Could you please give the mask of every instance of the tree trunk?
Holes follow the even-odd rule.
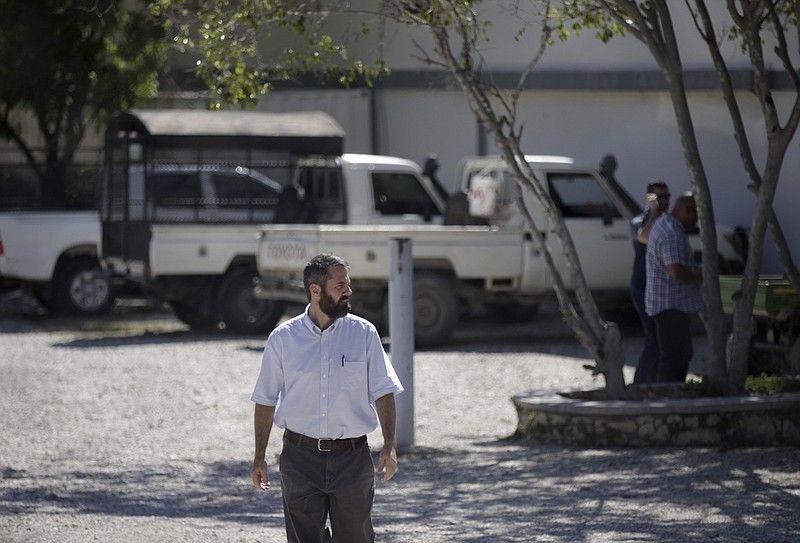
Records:
[[[621,335],[617,324],[604,322],[600,315],[582,272],[574,245],[561,215],[556,209],[549,196],[543,193],[543,187],[528,167],[526,176],[523,172],[515,171],[514,165],[525,164],[523,155],[519,161],[506,159],[507,163],[511,164],[521,193],[528,191],[534,194],[546,210],[548,217],[556,227],[556,234],[562,246],[578,296],[580,311],[576,310],[546,242],[520,195],[518,205],[523,216],[528,230],[541,248],[546,263],[554,282],[554,289],[562,316],[573,331],[581,344],[592,356],[596,363],[593,372],[604,376],[606,384],[606,395],[608,399],[625,399],[627,394],[623,370],[625,361]],[[504,139],[501,143],[508,154],[509,141]],[[513,153],[522,153],[521,149],[517,148]]]
[[[759,269],[763,253],[763,244],[773,202],[777,186],[777,180],[783,158],[782,147],[775,142],[775,138],[770,138],[770,149],[764,174],[757,195],[757,202],[752,221],[749,242],[748,256],[743,277],[741,290],[734,301],[733,328],[729,354],[728,385],[736,390],[742,390],[746,379],[749,364],[750,346],[753,335],[753,310],[758,282]]]
[[[703,254],[702,264],[703,284],[702,290],[705,309],[703,321],[707,332],[709,363],[709,376],[712,382],[723,387],[727,373],[725,360],[726,348],[724,318],[718,281],[719,271],[719,259],[716,242],[716,229],[711,196],[694,129],[683,76],[683,67],[668,5],[664,0],[650,3],[629,2],[603,2],[604,8],[624,27],[630,30],[634,36],[646,46],[661,69],[667,84],[672,102],[693,192],[697,206]],[[624,17],[617,11],[617,7],[625,13]]]
[[[433,23],[430,27],[439,53],[443,61],[456,78],[466,96],[471,108],[481,122],[494,137],[506,163],[522,191],[530,190],[542,205],[560,242],[573,285],[578,307],[573,304],[564,283],[547,246],[526,209],[524,214],[529,231],[541,244],[547,265],[554,280],[555,290],[562,314],[582,344],[592,355],[596,363],[593,373],[605,376],[607,398],[620,399],[626,397],[623,371],[624,360],[619,329],[603,321],[582,273],[576,250],[561,214],[552,201],[542,182],[538,180],[525,159],[525,154],[520,147],[518,134],[514,133],[515,127],[514,105],[517,94],[508,101],[501,100],[507,115],[499,115],[493,106],[492,97],[498,98],[499,94],[495,89],[488,89],[470,67],[471,56],[475,52],[469,39],[461,35],[463,49],[457,58],[451,48],[451,38],[446,25]]]
[[[689,170],[692,188],[698,208],[699,223],[703,253],[702,263],[703,283],[702,289],[705,306],[705,317],[703,321],[707,333],[709,364],[709,377],[712,383],[723,387],[726,380],[726,345],[725,322],[718,280],[719,274],[719,259],[716,242],[716,229],[711,196],[692,122],[681,71],[672,74],[668,69],[664,69],[664,74],[667,80],[681,138],[685,159]]]

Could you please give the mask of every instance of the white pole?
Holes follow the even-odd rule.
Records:
[[[412,240],[408,238],[391,238],[390,242],[389,305],[389,326],[391,359],[395,370],[405,390],[396,397],[397,413],[397,448],[401,451],[411,449],[414,444],[414,386],[413,367],[414,343],[413,294],[413,273]]]

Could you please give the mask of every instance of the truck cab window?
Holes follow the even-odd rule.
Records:
[[[621,218],[621,214],[619,210],[594,176],[589,174],[571,173],[548,173],[548,183],[551,197],[565,218],[600,218],[606,220]]]
[[[375,210],[383,215],[417,214],[429,218],[440,213],[434,202],[422,186],[419,179],[409,173],[372,173],[372,180]]]
[[[213,203],[218,211],[218,219],[226,221],[243,221],[247,222],[260,221],[268,222],[273,219],[280,191],[280,184],[267,179],[272,184],[268,186],[254,178],[244,173],[234,172],[214,172],[211,177],[213,186]]]
[[[301,191],[306,211],[303,218],[295,222],[326,224],[343,224],[346,219],[343,188],[340,168],[332,167],[318,167],[302,167],[298,173],[298,185]]]
[[[157,175],[154,179],[154,188],[153,193],[156,204],[161,205],[193,205],[200,194],[200,190],[197,176],[191,173],[165,173]]]
[[[232,173],[216,173],[212,176],[217,205],[242,207],[251,205],[262,206],[274,206],[277,202],[278,191],[271,187],[265,186],[254,179],[243,175]]]
[[[151,177],[152,188],[150,192],[154,203],[152,219],[162,221],[185,221],[196,217],[196,207],[201,197],[200,181],[196,172],[178,172],[160,171]]]

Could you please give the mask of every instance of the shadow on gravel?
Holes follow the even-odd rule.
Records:
[[[770,481],[769,470],[799,473],[798,455],[785,449],[736,451],[654,449],[647,452],[612,449],[573,449],[518,441],[489,442],[457,452],[425,451],[400,456],[401,468],[391,487],[382,492],[376,506],[376,523],[392,541],[411,541],[414,534],[426,535],[425,541],[491,542],[504,541],[680,541],[715,540],[716,526],[724,533],[720,541],[791,541],[800,536],[800,522],[795,512],[800,505],[800,478],[790,488]]]
[[[140,466],[126,466],[120,470],[106,466],[61,473],[52,473],[45,477],[7,468],[3,471],[4,487],[0,492],[0,502],[7,514],[33,513],[50,515],[75,514],[133,517],[199,518],[212,519],[225,522],[283,527],[283,512],[279,491],[259,492],[249,484],[249,464],[238,462],[191,465],[184,462],[178,465]]]
[[[83,338],[53,344],[54,347],[67,348],[91,348],[114,347],[138,345],[150,345],[184,343],[211,343],[238,340],[249,340],[262,342],[258,347],[245,347],[252,350],[260,352],[263,348],[264,336],[242,336],[227,334],[204,334],[188,331],[175,331],[177,332],[154,333],[145,332],[140,334],[124,335],[118,335],[112,334],[107,336]]]
[[[0,333],[51,332],[69,334],[73,337],[54,345],[63,348],[96,348],[135,345],[185,343],[209,343],[242,339],[258,341],[258,345],[252,349],[260,351],[268,334],[239,335],[217,330],[200,331],[191,329],[176,319],[168,309],[153,302],[137,303],[131,301],[118,305],[110,315],[92,318],[74,318],[47,314],[30,297],[18,292],[0,293]],[[544,306],[529,322],[505,323],[492,313],[480,309],[460,322],[450,342],[443,346],[418,351],[479,352],[483,353],[506,352],[518,352],[555,353],[586,358],[586,352],[574,338],[574,334],[563,321],[556,308]],[[622,323],[624,338],[641,336],[638,323],[628,311],[608,316]],[[285,316],[293,316],[303,311],[303,305],[289,305]],[[565,353],[565,339],[570,344]]]
[[[552,354],[577,358],[589,358],[588,352],[581,346],[574,333],[564,321],[556,309],[548,308],[540,311],[532,321],[519,323],[505,323],[490,315],[480,314],[468,317],[460,321],[449,343],[439,347],[419,348],[415,350],[423,352],[506,353],[510,352]],[[637,359],[642,339],[642,330],[637,316],[622,312],[606,315],[609,320],[618,324],[625,344],[636,344],[636,353],[630,360]],[[703,336],[705,332],[699,319],[694,319],[692,331],[694,336]]]
[[[382,541],[526,542],[539,540],[562,541],[798,541],[800,522],[796,512],[800,506],[800,451],[785,449],[747,449],[728,452],[708,449],[653,449],[646,451],[615,449],[577,449],[508,440],[466,444],[463,451],[420,449],[400,455],[400,471],[389,485],[378,484],[374,518]],[[158,465],[116,467],[97,465],[59,472],[53,464],[47,473],[30,473],[9,468],[1,470],[0,515],[35,514],[52,518],[62,514],[130,517],[197,518],[282,530],[283,519],[277,471],[272,473],[273,489],[263,494],[253,489],[247,477],[249,465],[239,461],[204,464],[176,461]],[[792,485],[773,473],[794,473]]]

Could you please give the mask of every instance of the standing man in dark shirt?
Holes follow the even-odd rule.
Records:
[[[646,207],[643,213],[633,218],[631,222],[631,234],[635,254],[632,277],[630,285],[631,295],[634,307],[640,318],[644,335],[644,344],[637,363],[634,379],[634,383],[648,383],[656,381],[656,374],[659,357],[659,348],[654,320],[647,313],[645,307],[646,273],[646,254],[648,238],[652,227],[656,220],[669,209],[670,199],[670,193],[667,185],[664,181],[656,179],[648,183],[646,194]]]

